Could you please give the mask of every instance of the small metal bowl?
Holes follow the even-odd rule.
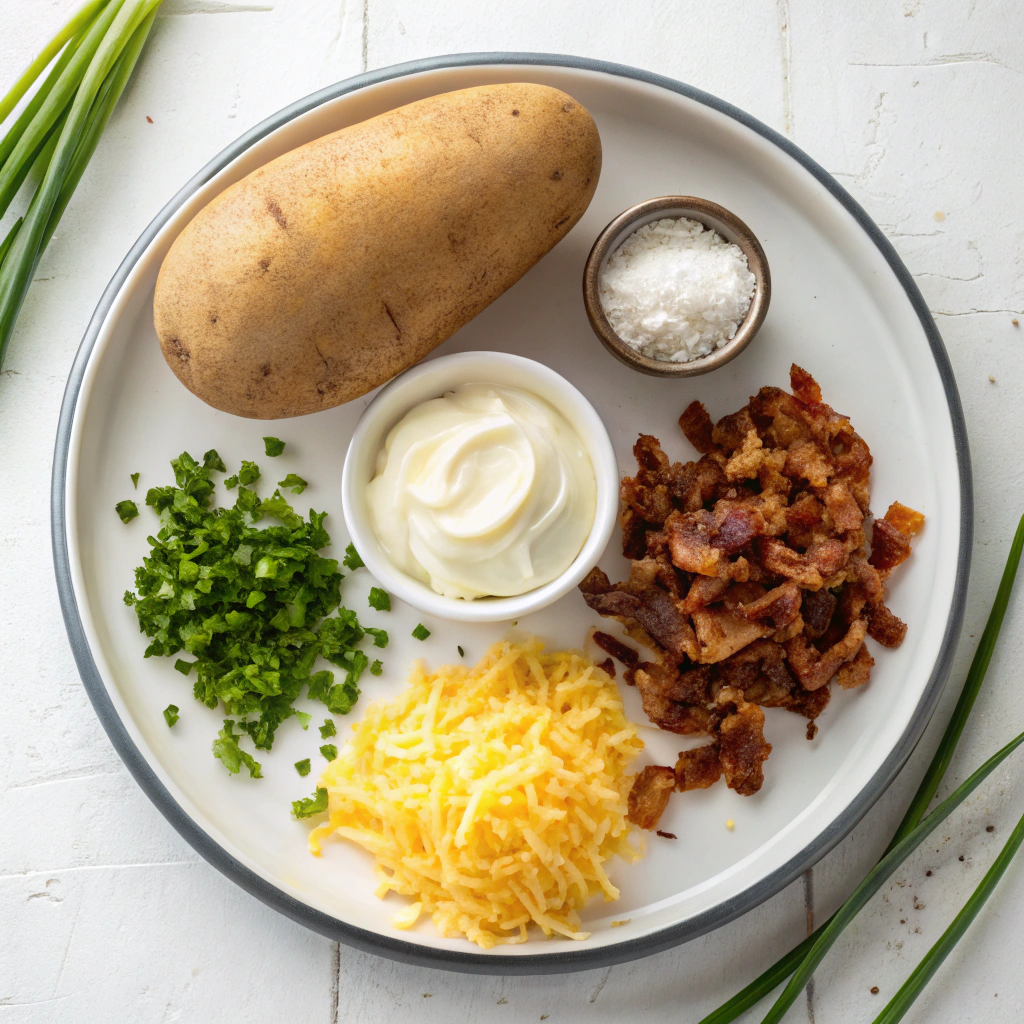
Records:
[[[769,266],[764,252],[756,237],[743,221],[718,204],[693,196],[666,196],[647,200],[628,209],[611,221],[599,235],[586,262],[583,281],[584,302],[588,318],[594,331],[611,354],[627,365],[645,374],[664,377],[687,377],[699,375],[718,368],[737,356],[751,341],[763,322],[768,309],[771,293]],[[693,219],[718,232],[725,240],[738,246],[747,258],[748,266],[755,278],[755,291],[745,318],[738,326],[734,337],[710,354],[687,362],[673,362],[649,358],[631,347],[616,334],[606,317],[600,296],[600,279],[608,259],[628,236],[644,225],[658,219],[680,217]]]

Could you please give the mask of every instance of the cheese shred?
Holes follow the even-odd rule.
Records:
[[[629,843],[626,798],[632,779],[627,765],[644,748],[635,727],[625,719],[617,688],[609,676],[577,651],[546,654],[538,640],[494,644],[475,667],[443,666],[431,674],[421,662],[414,664],[407,689],[395,699],[372,701],[340,756],[327,767],[319,782],[329,793],[329,821],[311,832],[309,849],[319,856],[324,840],[332,836],[353,841],[375,856],[380,898],[392,891],[413,900],[392,918],[396,928],[411,928],[421,913],[429,913],[443,937],[464,936],[484,948],[526,941],[531,921],[545,934],[585,940],[578,912],[597,893],[612,901],[620,894],[607,875],[603,864],[616,853],[631,863],[644,852]]]

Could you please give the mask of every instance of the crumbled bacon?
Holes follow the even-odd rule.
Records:
[[[672,768],[656,766],[647,766],[639,773],[627,797],[627,816],[630,821],[644,829],[654,829],[666,807],[675,785],[675,774]]]
[[[672,463],[655,437],[641,434],[633,448],[639,471],[622,482],[623,553],[633,562],[628,580],[615,584],[596,568],[580,586],[590,608],[622,622],[630,638],[657,651],[656,661],[640,663],[635,651],[606,634],[595,633],[595,643],[626,667],[625,680],[636,683],[646,713],[658,727],[677,734],[710,736],[711,742],[682,754],[675,768],[646,768],[635,784],[637,812],[630,820],[656,822],[668,799],[670,771],[680,791],[710,785],[723,773],[729,786],[748,796],[760,788],[770,745],[763,739],[763,707],[783,708],[814,721],[829,703],[831,681],[846,689],[865,685],[874,662],[864,638],[890,648],[901,644],[907,627],[884,603],[886,579],[910,553],[910,539],[923,528],[923,515],[895,501],[873,524],[868,506],[872,453],[846,417],[824,404],[818,383],[796,364],[789,375],[792,393],[764,386],[745,407],[714,423],[702,403],[692,402],[679,418],[680,428],[701,457],[685,464]]]

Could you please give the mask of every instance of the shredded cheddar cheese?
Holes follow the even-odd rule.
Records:
[[[544,653],[540,642],[494,644],[475,667],[445,666],[430,674],[421,662],[414,664],[407,689],[397,699],[372,701],[340,756],[324,770],[320,783],[329,793],[329,821],[311,832],[310,850],[319,855],[323,840],[331,836],[355,842],[375,856],[380,898],[392,891],[414,900],[394,917],[395,927],[410,928],[423,911],[431,914],[435,927],[446,937],[464,936],[482,947],[526,941],[531,921],[546,934],[585,940],[577,912],[598,892],[611,901],[620,895],[602,866],[615,853],[632,862],[643,854],[628,842],[626,796],[632,779],[627,766],[644,745],[626,718],[613,680],[578,652]]]

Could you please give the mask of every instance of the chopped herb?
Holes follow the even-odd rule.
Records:
[[[379,628],[371,627],[365,627],[366,634],[373,637],[374,646],[380,648],[387,648],[389,641],[389,637],[387,631]]]
[[[418,640],[423,641],[427,639],[431,635],[429,630],[420,623],[414,629],[411,635]]]
[[[460,657],[465,657],[465,653],[463,648],[461,647],[463,646],[457,646],[457,649]]]
[[[118,502],[115,506],[115,510],[122,522],[126,524],[135,518],[139,515],[139,510],[137,504],[132,500],[125,500]]]
[[[391,611],[391,602],[389,594],[381,588],[376,587],[372,587],[369,593],[368,600],[370,607],[378,611]]]
[[[238,737],[234,732],[235,721],[225,718],[223,726],[218,735],[218,739],[214,741],[212,748],[215,756],[221,760],[224,765],[231,774],[238,774],[243,764],[248,770],[251,778],[262,778],[261,766],[251,755],[241,749],[238,744]],[[249,723],[238,723],[245,729]]]
[[[265,454],[269,457],[276,457],[281,455],[284,451],[286,446],[284,442],[275,437],[269,436],[263,436],[265,447]]]
[[[352,543],[348,543],[343,561],[343,564],[352,571],[362,568],[365,564],[359,555]]]
[[[307,481],[294,473],[289,473],[284,479],[278,482],[278,486],[286,489],[290,489],[294,494],[301,494],[308,485]]]
[[[230,490],[238,486],[239,478],[237,474],[225,478],[224,483],[226,489]]]
[[[259,480],[261,475],[260,469],[256,463],[243,459],[241,467],[237,475],[238,482],[243,485],[247,486]]]
[[[137,490],[138,484],[140,477],[140,473],[136,472],[129,475],[133,483],[133,488]]]
[[[317,787],[314,797],[305,798],[292,802],[293,813],[296,818],[306,818],[314,816],[327,810],[328,804],[328,794],[325,788]]]
[[[329,761],[333,761],[337,756],[337,747],[333,744],[324,744],[319,748],[322,755]]]
[[[212,471],[226,472],[226,467],[223,461],[215,449],[211,449],[204,454],[203,463],[203,468]]]
[[[326,719],[324,723],[319,730],[322,739],[326,739],[336,735],[336,727],[335,722],[331,719]]]
[[[375,659],[371,665],[369,670],[372,676],[379,676],[382,674],[383,668],[382,662],[378,659]]]
[[[317,553],[331,542],[323,523],[327,513],[311,511],[307,522],[279,492],[264,501],[246,487],[240,487],[233,507],[213,508],[211,469],[184,453],[172,462],[175,485],[150,488],[145,502],[161,516],[161,526],[135,576],[135,591],[125,593],[125,603],[135,608],[141,631],[151,640],[145,656],[173,656],[182,652],[193,660],[178,659],[175,668],[192,676],[194,698],[228,716],[213,751],[233,775],[245,766],[253,778],[261,777],[261,765],[238,744],[249,740],[257,750],[270,750],[279,724],[293,716],[306,729],[311,716],[292,707],[304,689],[332,714],[347,714],[359,697],[359,680],[370,660],[357,646],[367,638],[354,612],[340,607],[341,573],[337,562]],[[340,670],[312,671],[321,655]],[[256,526],[266,516],[274,525]]]
[[[179,709],[175,704],[170,704],[163,710],[163,716],[169,728],[174,726],[179,719]]]
[[[295,762],[294,766],[300,776],[306,777],[311,771],[311,760],[308,758]]]

